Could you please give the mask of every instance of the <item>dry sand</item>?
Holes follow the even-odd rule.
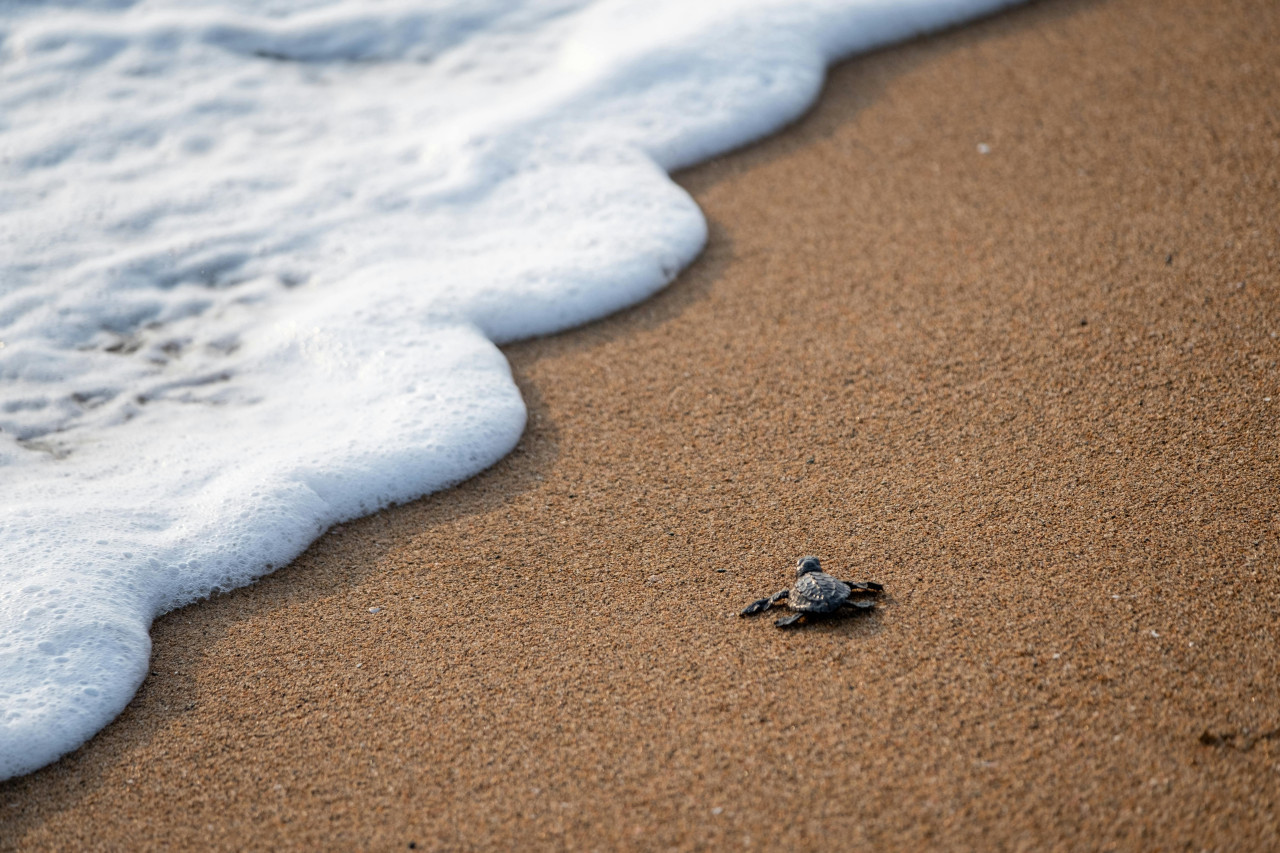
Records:
[[[1043,3],[838,67],[817,110],[779,137],[680,175],[712,222],[708,252],[661,297],[603,323],[507,349],[532,414],[520,451],[461,488],[333,530],[295,563],[255,586],[169,615],[156,624],[153,673],[124,715],[77,754],[0,789],[0,846],[23,848],[774,848],[1276,849],[1280,842],[1280,455],[1276,427],[1280,404],[1280,4],[1068,1]],[[747,601],[785,586],[795,557],[818,553],[836,575],[882,580],[893,595],[876,615],[785,632],[733,614]]]

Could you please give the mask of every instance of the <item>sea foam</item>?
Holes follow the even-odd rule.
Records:
[[[826,64],[842,56],[987,12],[1008,0],[850,0],[846,2],[495,0],[87,1],[3,6],[0,24],[0,779],[31,771],[84,742],[122,710],[148,671],[150,621],[165,611],[251,580],[295,557],[329,525],[457,483],[505,455],[521,435],[526,412],[496,343],[563,330],[642,300],[669,282],[700,251],[707,232],[700,211],[666,174],[768,133],[799,115],[817,95]]]

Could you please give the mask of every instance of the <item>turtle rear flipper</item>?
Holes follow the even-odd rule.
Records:
[[[883,585],[877,582],[871,581],[862,582],[844,581],[845,584],[850,587],[851,594],[868,594],[873,595],[878,594],[884,590]]]
[[[874,601],[862,599],[850,599],[844,602],[842,606],[856,610],[874,610],[876,605]]]
[[[805,617],[806,613],[801,612],[788,615],[775,621],[775,626],[779,628],[786,628],[796,624]]]

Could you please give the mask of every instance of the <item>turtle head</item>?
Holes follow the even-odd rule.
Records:
[[[800,559],[797,564],[796,575],[799,577],[811,572],[821,572],[822,569],[818,558],[813,556],[807,556]]]

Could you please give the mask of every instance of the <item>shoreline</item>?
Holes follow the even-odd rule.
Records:
[[[820,104],[782,134],[677,175],[711,223],[705,255],[655,299],[579,330],[504,347],[531,416],[517,452],[460,487],[332,529],[296,562],[251,586],[163,616],[153,627],[152,675],[123,715],[81,750],[38,772],[0,785],[0,848],[160,846],[380,848],[823,846],[999,848],[1196,846],[1264,849],[1277,843],[1280,673],[1273,616],[1280,597],[1280,452],[1275,445],[1280,319],[1276,242],[1279,117],[1264,96],[1280,90],[1273,58],[1280,13],[1263,2],[1173,10],[1153,0],[1043,3],[852,60],[832,70]],[[816,552],[834,575],[885,582],[891,597],[876,615],[784,634],[736,609],[787,584],[795,557]]]

